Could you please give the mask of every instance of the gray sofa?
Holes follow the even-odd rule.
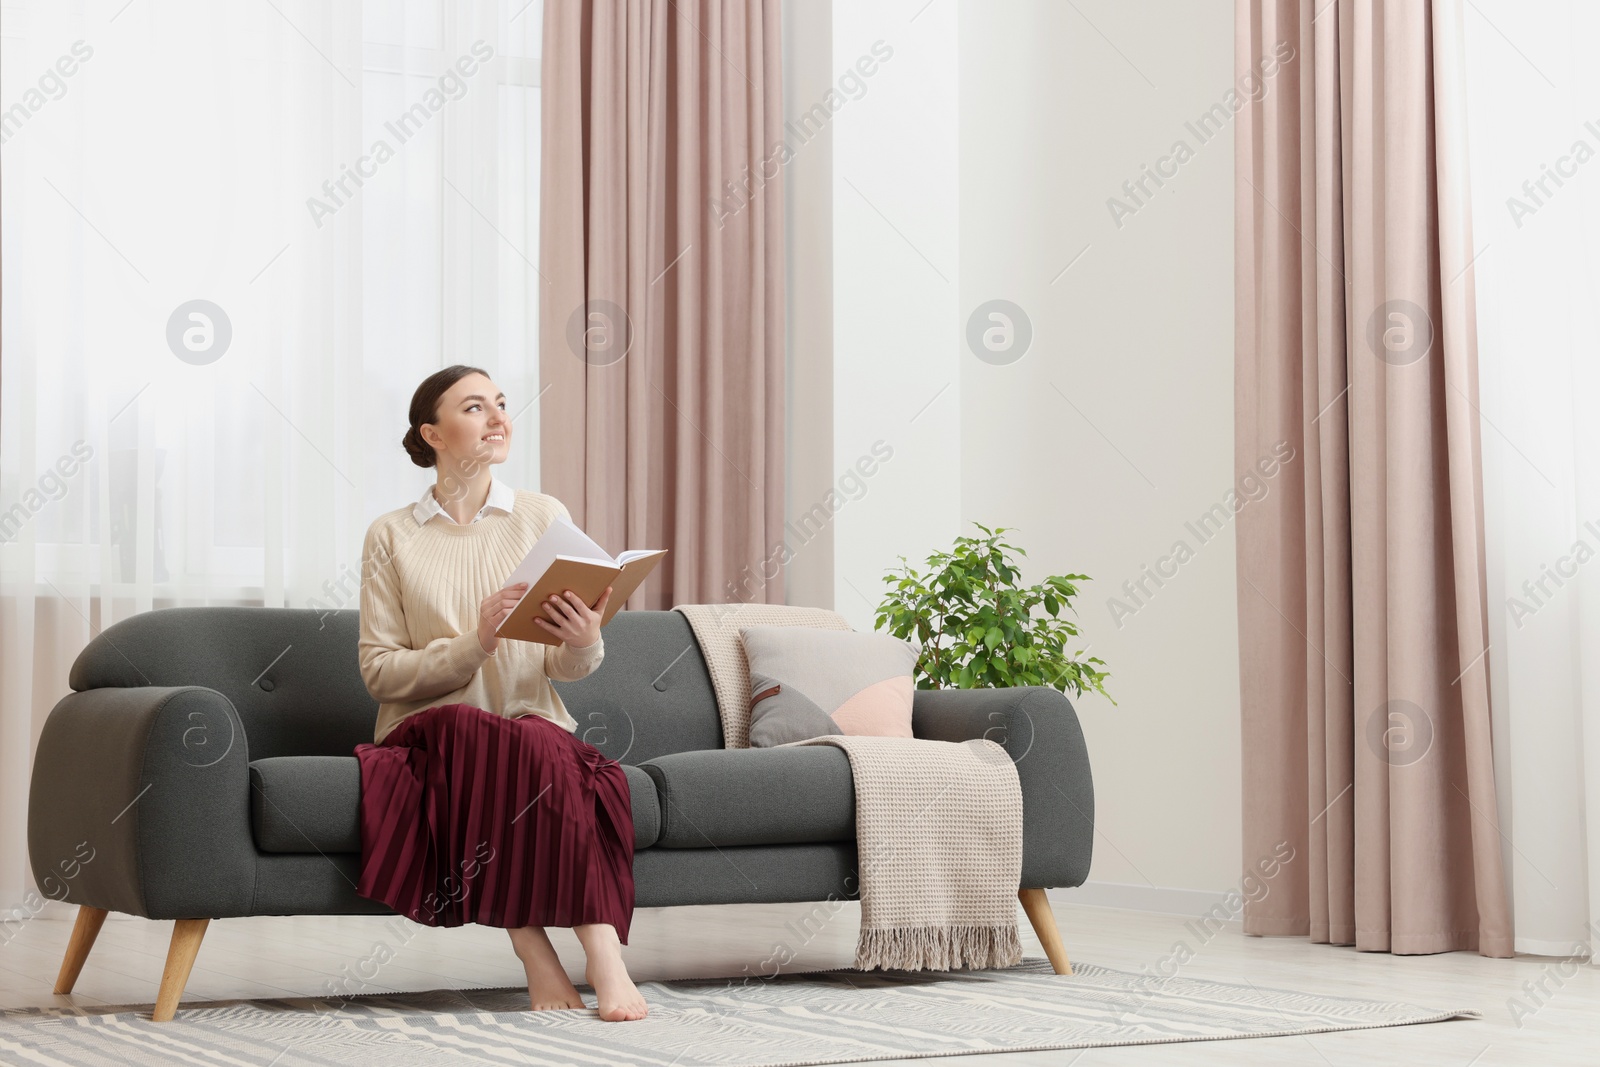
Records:
[[[55,992],[69,993],[108,911],[177,922],[152,1018],[172,1018],[209,919],[261,915],[394,913],[355,892],[360,860],[358,744],[372,741],[377,708],[357,670],[358,612],[192,606],[152,611],[118,622],[92,640],[71,668],[71,693],[52,710],[39,739],[31,780],[28,843],[33,872],[44,894],[80,906]],[[711,682],[696,639],[681,612],[622,612],[605,628],[606,657],[589,678],[556,686],[587,741],[626,766],[635,826],[636,907],[855,899],[854,787],[846,754],[833,746],[724,750]],[[1070,702],[1054,688],[1029,688],[916,691],[913,713],[916,736],[953,741],[985,736],[1002,744],[1016,761],[1024,802],[1024,849],[1019,896],[1057,971],[1071,973],[1043,888],[1081,886],[1090,867],[1094,798],[1084,738]]]

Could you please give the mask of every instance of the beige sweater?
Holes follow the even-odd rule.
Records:
[[[596,670],[604,656],[604,638],[583,649],[501,638],[494,654],[485,653],[477,635],[479,605],[501,586],[556,515],[571,520],[567,508],[551,495],[518,489],[512,514],[492,510],[471,524],[459,525],[438,514],[419,527],[410,504],[382,515],[371,524],[365,538],[360,596],[359,669],[370,693],[380,704],[374,739],[379,743],[406,715],[442,704],[466,703],[507,717],[540,714],[575,733],[577,725],[549,680],[576,681]]]

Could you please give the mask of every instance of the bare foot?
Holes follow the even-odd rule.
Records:
[[[588,960],[585,971],[586,980],[596,992],[600,1017],[606,1021],[626,1021],[642,1019],[648,1015],[648,1005],[628,975],[614,927],[609,924],[593,924],[576,928],[587,952]]]
[[[517,929],[508,929],[514,948],[524,965],[530,992],[530,1010],[537,1011],[583,1008],[587,1006],[565,972],[545,931],[539,927],[526,927]]]
[[[610,960],[590,960],[585,971],[586,980],[595,989],[600,1017],[606,1021],[624,1021],[644,1019],[649,1011],[646,1002],[628,975],[619,954]]]

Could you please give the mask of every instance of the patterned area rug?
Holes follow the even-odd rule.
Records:
[[[440,990],[420,993],[188,1003],[166,1024],[151,1023],[148,1006],[94,1010],[56,1007],[0,1011],[0,1062],[48,1067],[168,1067],[173,1064],[297,1067],[511,1064],[664,1067],[809,1065],[1000,1052],[1297,1035],[1481,1017],[1479,1012],[1340,998],[1179,977],[1161,979],[1077,963],[1073,976],[1056,976],[1045,960],[1029,959],[1009,969],[955,972],[862,972],[849,969],[740,980],[711,979],[640,983],[651,1010],[645,1021],[603,1023],[593,1010],[529,1013],[526,989]],[[592,1006],[592,989],[579,986]]]

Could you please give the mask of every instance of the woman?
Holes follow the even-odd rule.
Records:
[[[489,468],[507,458],[512,429],[503,394],[479,368],[454,365],[427,377],[414,393],[404,445],[415,464],[438,471],[436,481],[416,504],[385,513],[372,523],[365,538],[358,655],[363,679],[380,706],[374,744],[356,746],[361,772],[362,867],[358,891],[427,926],[455,926],[468,922],[505,927],[526,970],[532,1010],[585,1008],[542,927],[571,925],[587,954],[586,980],[594,987],[603,1020],[643,1019],[648,1011],[621,958],[633,909],[633,829],[628,785],[621,766],[575,735],[577,724],[548,680],[576,681],[596,669],[605,653],[599,623],[611,590],[591,609],[571,592],[542,604],[546,617],[537,620],[560,644],[499,639],[496,632],[527,586],[500,586],[555,517],[571,518],[564,505],[546,494],[514,489],[492,478]]]

